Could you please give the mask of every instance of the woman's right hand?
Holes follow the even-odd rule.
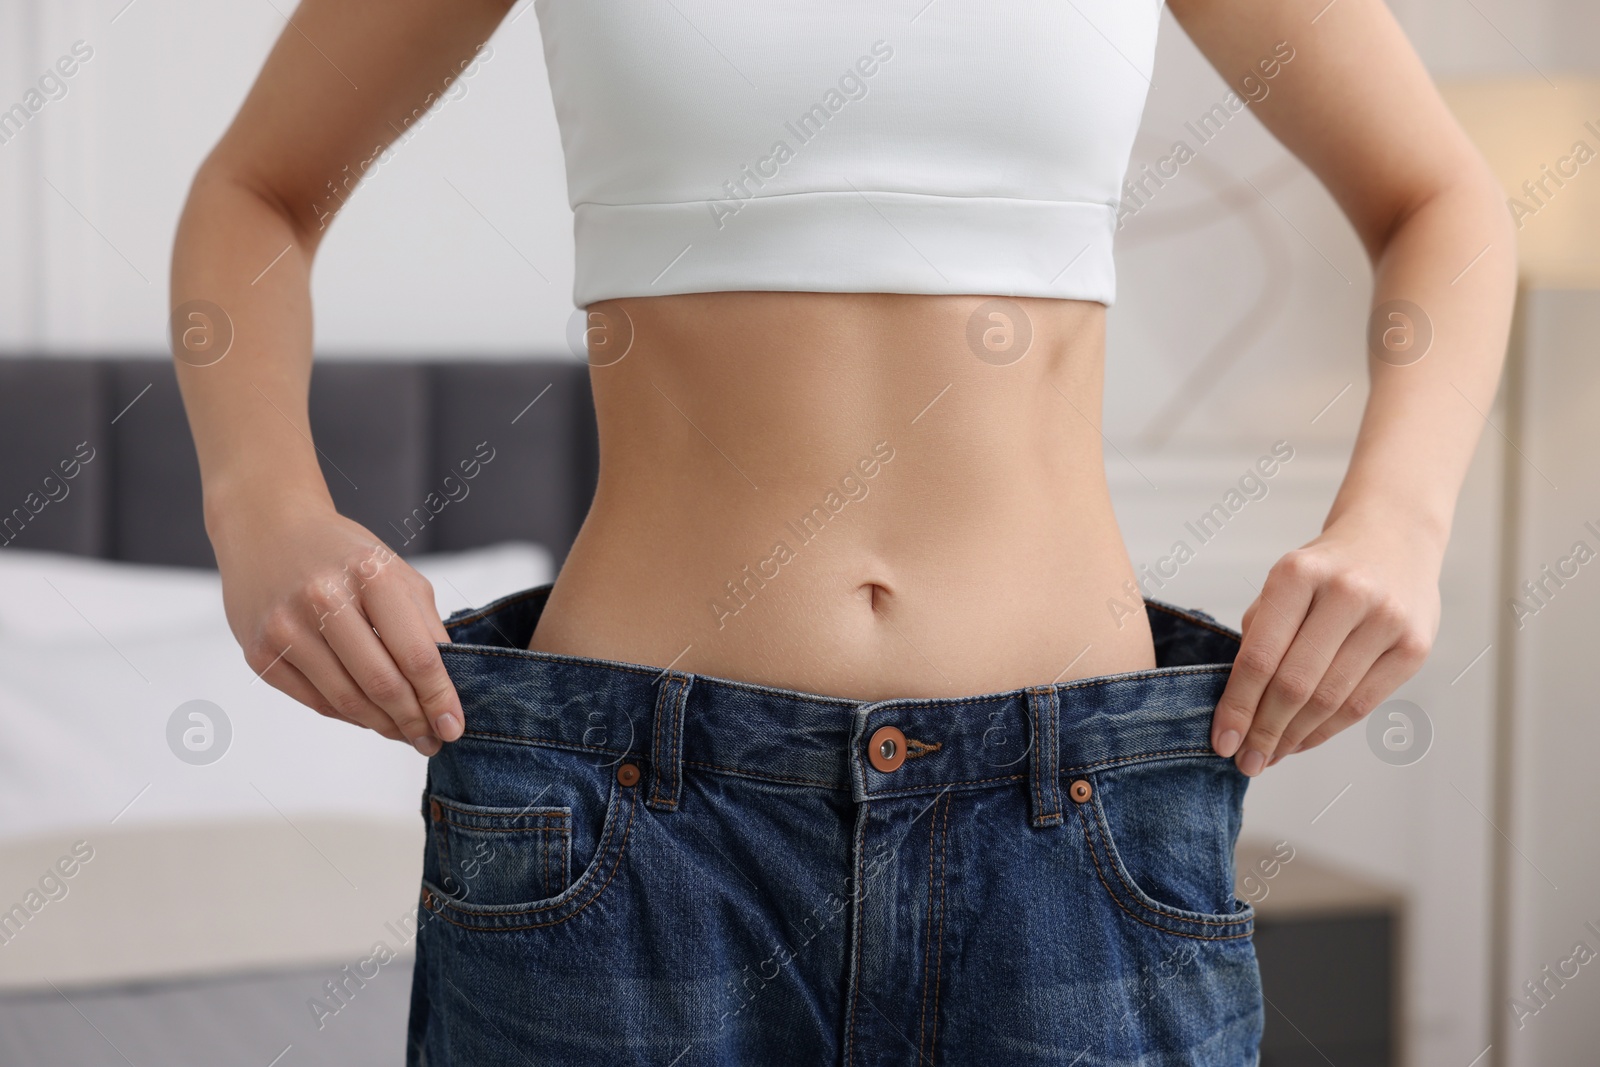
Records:
[[[209,524],[222,578],[224,604],[229,624],[251,668],[269,684],[323,715],[369,728],[391,739],[407,741],[427,757],[464,733],[464,714],[435,642],[450,641],[436,608],[431,584],[368,530],[336,512],[329,501],[232,514],[215,524]]]
[[[311,273],[314,256],[338,212],[399,137],[442,99],[456,97],[514,0],[300,0],[225,135],[201,164],[189,191],[174,243],[170,290],[175,368],[199,462],[207,527],[221,572],[227,618],[248,662],[268,683],[319,712],[407,740],[427,755],[464,732],[462,709],[435,643],[448,641],[427,582],[369,531],[337,514],[329,498],[311,433],[307,404],[314,350]],[[203,323],[209,328],[194,335],[175,324]]]

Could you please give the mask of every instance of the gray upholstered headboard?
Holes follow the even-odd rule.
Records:
[[[312,432],[332,495],[341,512],[362,523],[404,555],[463,549],[506,540],[532,540],[549,548],[558,564],[564,558],[592,498],[599,459],[587,366],[571,357],[520,361],[318,361],[313,372],[310,405]],[[169,359],[0,358],[0,546],[151,563],[203,567],[216,566],[203,526],[197,461]],[[476,477],[463,480],[463,460]]]

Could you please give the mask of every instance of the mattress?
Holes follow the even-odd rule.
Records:
[[[216,572],[7,550],[0,553],[0,815],[0,989],[70,987],[268,968],[334,966],[365,959],[382,938],[403,955],[403,920],[414,906],[421,855],[419,804],[426,762],[411,747],[317,715],[254,677],[227,627]],[[551,555],[537,544],[510,543],[458,553],[416,557],[410,561],[433,583],[440,615],[551,579]]]

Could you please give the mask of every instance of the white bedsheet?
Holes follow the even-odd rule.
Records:
[[[408,819],[416,817],[426,761],[410,747],[317,715],[255,678],[226,625],[216,573],[7,550],[0,552],[0,842],[102,827],[265,819],[302,815]],[[514,543],[411,561],[433,582],[441,615],[547,581],[554,570],[547,550],[531,544]],[[223,708],[233,733],[224,757],[203,767],[184,763],[167,746],[167,720],[179,705],[200,698]]]

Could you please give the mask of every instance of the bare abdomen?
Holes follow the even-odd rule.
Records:
[[[1148,629],[1129,592],[1133,575],[1106,493],[1098,426],[1104,342],[1102,305],[1069,301],[948,296],[750,292],[697,294],[609,302],[592,306],[593,382],[601,441],[601,475],[594,505],[559,577],[531,646],[538,650],[613,659],[856,699],[968,695],[1155,665]]]

